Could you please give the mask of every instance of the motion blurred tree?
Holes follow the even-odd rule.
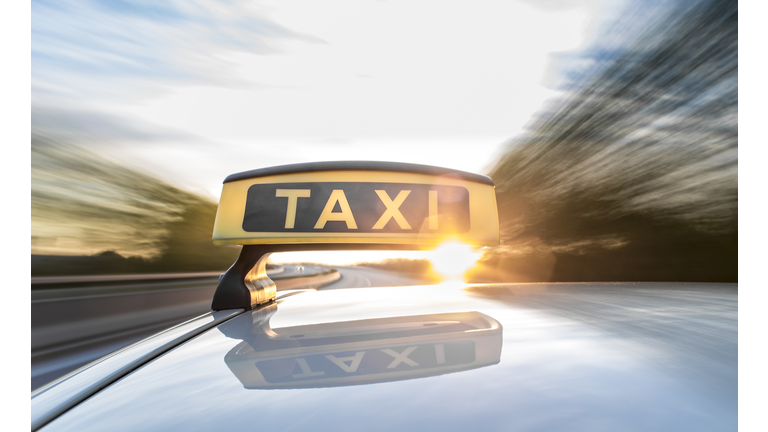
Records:
[[[31,147],[32,151],[32,253],[48,255],[94,255],[90,260],[68,261],[69,265],[62,264],[56,269],[56,259],[45,259],[46,268],[36,270],[47,274],[123,272],[223,270],[234,261],[238,253],[236,249],[215,246],[210,242],[217,204],[95,155],[80,147],[66,143],[33,130]]]
[[[545,280],[671,280],[736,281],[737,277],[738,18],[738,2],[706,0],[657,4],[650,13],[645,5],[628,11],[578,63],[591,66],[572,72],[562,98],[556,101],[530,125],[526,133],[510,143],[507,151],[490,173],[496,184],[504,246],[486,259],[498,266],[511,265],[521,269],[554,254],[554,267],[540,276]],[[632,33],[639,20],[646,30]]]
[[[210,271],[223,270],[232,265],[239,253],[239,249],[214,245],[211,240],[213,224],[217,208],[216,204],[202,200],[198,202],[191,202],[186,205],[183,213],[176,219],[166,224],[169,233],[164,239],[164,253],[153,265],[160,269],[174,269],[174,271]]]

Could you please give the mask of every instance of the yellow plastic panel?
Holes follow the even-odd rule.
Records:
[[[437,175],[403,172],[343,170],[345,171],[306,172],[271,175],[226,182],[223,187],[213,233],[213,243],[246,245],[265,244],[377,244],[390,248],[418,248],[429,249],[450,239],[474,246],[497,246],[499,242],[498,220],[494,186],[489,182],[475,182],[453,174]]]

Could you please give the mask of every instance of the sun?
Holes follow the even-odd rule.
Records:
[[[457,242],[447,242],[432,251],[428,252],[428,259],[432,262],[433,270],[444,280],[450,280],[463,279],[464,274],[470,269],[475,266],[477,261],[482,255],[482,251],[477,251],[471,246]]]

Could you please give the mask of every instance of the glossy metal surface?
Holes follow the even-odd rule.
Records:
[[[448,286],[352,289],[298,294],[241,315],[198,336],[111,385],[47,425],[43,430],[308,430],[612,430],[737,430],[737,286],[724,284],[529,284],[462,287]]]
[[[140,365],[195,335],[242,312],[242,310],[225,310],[227,311],[210,312],[188,321],[117,351],[83,367],[33,392],[31,403],[31,427],[34,431],[47,423],[47,422],[101,390]]]

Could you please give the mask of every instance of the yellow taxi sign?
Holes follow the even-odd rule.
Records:
[[[225,180],[214,227],[213,240],[215,244],[263,245],[270,244],[354,244],[381,245],[389,249],[428,249],[449,239],[474,246],[497,246],[499,241],[498,220],[493,181],[488,177],[449,169],[420,165],[384,162],[356,162],[349,161],[299,164],[261,169],[232,175]]]

